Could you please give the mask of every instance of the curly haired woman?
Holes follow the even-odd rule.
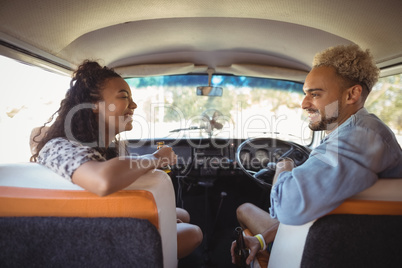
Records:
[[[133,129],[132,117],[137,105],[133,100],[130,88],[123,78],[112,69],[100,66],[96,61],[84,61],[73,75],[69,89],[57,112],[57,117],[53,124],[44,131],[43,127],[37,135],[41,140],[33,139],[38,143],[30,160],[39,163],[54,171],[73,183],[78,185],[87,190],[100,196],[105,196],[125,188],[136,181],[140,176],[153,169],[176,164],[177,157],[171,147],[165,146],[151,154],[136,157],[124,155],[126,151],[123,142],[119,142],[116,137],[120,132]],[[182,258],[188,255],[202,242],[203,236],[199,227],[188,223],[190,218],[186,210],[177,209],[178,221],[177,227],[178,239],[178,258]]]

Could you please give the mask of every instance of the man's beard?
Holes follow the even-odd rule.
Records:
[[[335,123],[338,119],[338,116],[327,118],[325,116],[323,117],[322,117],[320,121],[316,122],[310,122],[309,124],[309,128],[313,131],[323,131],[328,130],[329,125],[331,129],[334,127],[330,126],[330,125]],[[319,113],[319,111],[316,112]]]
[[[313,112],[321,116],[321,120],[317,122],[310,122],[309,124],[309,128],[314,131],[326,131],[334,129],[338,120],[341,108],[341,100],[339,100],[333,103],[331,103],[337,105],[337,109],[333,114],[331,117],[327,118],[325,113],[321,113],[319,110],[309,109],[308,110],[308,111]],[[330,108],[329,105],[327,108],[331,109]]]

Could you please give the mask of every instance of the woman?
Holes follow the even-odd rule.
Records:
[[[53,124],[41,135],[42,130],[37,134],[42,136],[38,142],[35,152],[30,159],[44,165],[74,183],[91,192],[101,196],[105,196],[125,188],[134,182],[142,175],[151,170],[176,163],[177,157],[171,147],[165,146],[152,154],[135,157],[126,156],[125,146],[117,140],[116,135],[123,131],[132,130],[132,117],[137,105],[133,100],[130,88],[122,77],[109,68],[100,66],[97,62],[85,61],[73,75],[69,89],[57,112],[58,116]],[[199,227],[189,224],[189,215],[184,209],[177,209],[178,222],[177,227],[178,239],[178,258],[183,258],[192,252],[202,241],[202,233]]]

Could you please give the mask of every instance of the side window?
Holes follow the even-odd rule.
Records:
[[[0,56],[0,131],[0,163],[25,162],[29,161],[31,154],[29,144],[29,139],[31,131],[34,127],[42,126],[58,108],[61,100],[69,86],[70,77],[59,74],[56,74],[37,67],[30,66],[2,56]]]
[[[380,78],[378,82],[374,87],[372,91],[366,101],[365,106],[369,112],[376,114],[379,118],[387,124],[394,132],[400,144],[402,144],[402,74],[394,75]]]

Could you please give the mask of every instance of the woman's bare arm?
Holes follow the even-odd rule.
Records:
[[[151,170],[162,167],[166,165],[176,165],[177,157],[171,147],[166,146],[155,152],[156,153],[135,157],[117,157],[103,162],[93,161],[89,161],[81,165],[72,175],[72,181],[76,184],[87,190],[100,196],[105,196],[125,188],[131,184],[141,176]]]

